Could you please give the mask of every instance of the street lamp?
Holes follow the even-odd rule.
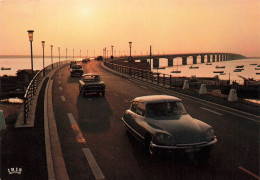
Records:
[[[113,59],[113,46],[111,46],[112,52],[111,59]]]
[[[53,45],[51,45],[51,58],[52,68],[53,70]]]
[[[131,52],[132,42],[129,42],[130,52],[130,58],[131,56]]]
[[[74,48],[73,50],[73,61],[74,59]]]
[[[42,41],[43,53],[43,74],[45,77],[45,71],[44,66],[45,68],[44,63],[44,51],[45,41]]]
[[[66,49],[66,61],[67,59],[67,47]]]
[[[60,47],[58,47],[59,55],[59,66],[60,64]]]
[[[28,32],[29,39],[31,47],[31,64],[32,76],[32,80],[33,78],[33,53],[32,48],[33,34],[33,32],[35,31],[31,30],[26,31]]]
[[[80,51],[80,60],[81,58],[81,49]]]

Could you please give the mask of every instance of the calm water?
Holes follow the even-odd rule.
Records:
[[[192,57],[188,57],[187,60],[188,65],[182,66],[182,58],[174,58],[174,67],[167,67],[168,59],[160,58],[160,67],[165,67],[165,69],[151,69],[155,72],[159,72],[167,74],[170,74],[174,76],[185,76],[189,77],[193,75],[200,77],[212,77],[218,75],[220,79],[226,80],[231,79],[229,80],[238,82],[242,84],[244,80],[237,76],[240,75],[247,78],[253,78],[256,80],[260,80],[260,75],[256,75],[256,71],[260,73],[260,70],[254,70],[260,63],[260,59],[246,59],[229,61],[217,62],[212,62],[212,65],[200,64],[200,58],[198,58],[198,64],[194,65],[191,63],[193,62]],[[7,67],[5,68],[11,67],[11,70],[0,70],[0,76],[7,75],[16,75],[17,70],[22,69],[31,69],[31,58],[0,58],[0,67]],[[42,58],[34,58],[34,70],[41,70],[43,67],[43,62]],[[233,71],[237,65],[244,65],[244,70],[240,72],[233,72]],[[51,64],[51,58],[45,58],[45,66]],[[213,73],[213,71],[224,71],[225,75],[220,75],[217,73]],[[214,68],[218,65],[221,66],[225,66],[225,69],[218,69]],[[199,69],[189,69],[190,65],[199,67]],[[182,73],[170,73],[174,70],[180,70]],[[53,62],[57,62],[60,60],[57,58],[53,58]],[[61,61],[66,59],[65,58],[61,58]],[[256,65],[249,65],[251,64],[258,64]]]
[[[212,77],[216,75],[218,75],[220,79],[227,80],[235,81],[241,83],[239,84],[243,84],[243,79],[239,77],[238,76],[238,75],[242,76],[246,78],[253,78],[256,80],[260,80],[260,75],[256,75],[256,71],[260,73],[260,70],[255,70],[255,69],[259,64],[260,66],[260,59],[245,59],[228,61],[216,62],[212,62],[211,61],[212,65],[206,65],[206,63],[200,64],[192,64],[193,62],[192,57],[186,59],[189,61],[187,61],[188,65],[179,66],[182,64],[182,58],[175,58],[174,61],[174,66],[172,67],[167,67],[164,69],[152,69],[152,71],[157,72],[168,74],[170,74],[174,76],[180,76],[178,77],[185,76],[190,77],[194,75],[197,77]],[[164,58],[160,59],[160,67],[164,67],[168,65],[168,59],[162,59]],[[235,72],[233,71],[237,68],[235,67],[240,65],[244,65],[244,70],[240,72]],[[213,71],[224,71],[225,75],[221,75],[218,73],[213,73]],[[225,68],[223,69],[218,69],[214,68],[218,65],[219,66],[225,66]],[[190,66],[197,66],[200,68],[196,69],[189,69]],[[180,73],[172,73],[170,72],[174,70],[178,70],[182,72]],[[200,59],[198,57],[198,63],[200,63]],[[258,65],[249,65],[251,64],[256,64]]]
[[[0,76],[7,75],[16,75],[16,72],[21,69],[31,69],[31,58],[0,58],[0,67],[11,68],[11,70],[1,70],[0,68]],[[43,69],[43,59],[41,58],[34,58],[33,61],[33,69],[35,70],[39,70]],[[51,58],[46,58],[44,59],[45,67],[51,64]],[[59,61],[59,58],[53,58],[53,61],[54,63]],[[65,58],[60,58],[61,61],[65,60]]]

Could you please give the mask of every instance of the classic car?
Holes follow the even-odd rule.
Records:
[[[74,65],[71,65],[70,70],[71,77],[76,76],[82,76],[83,72],[84,74],[82,66],[77,64]]]
[[[105,94],[105,84],[101,79],[99,75],[94,73],[86,73],[88,74],[83,74],[81,80],[79,80],[79,91],[81,95],[84,95],[88,93],[101,93],[103,97]]]
[[[126,132],[133,135],[144,144],[149,155],[153,155],[159,152],[175,152],[175,151],[184,153],[193,152],[202,152],[207,158],[212,147],[217,141],[213,128],[209,125],[199,120],[192,118],[186,111],[180,99],[176,97],[167,95],[151,95],[134,98],[131,102],[130,109],[126,110],[122,118],[125,125]]]
[[[72,65],[76,65],[78,63],[75,61],[71,61],[70,64],[70,68]]]

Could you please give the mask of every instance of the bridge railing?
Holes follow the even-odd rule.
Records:
[[[199,89],[201,84],[205,84],[207,85],[207,89],[218,89],[229,84],[230,83],[226,80],[218,80],[214,81],[212,80],[202,79],[198,81],[192,81],[192,79],[187,77],[177,77],[172,75],[161,73],[153,72],[149,70],[139,69],[127,66],[120,65],[106,61],[105,60],[104,65],[116,71],[130,76],[131,77],[145,81],[155,84],[156,84],[169,87],[169,88],[176,87],[182,88],[185,80],[189,80],[189,84],[190,88],[195,89]]]
[[[50,65],[49,65],[43,69],[38,72],[33,78],[29,84],[26,90],[24,97],[24,104],[23,102],[24,108],[24,124],[26,124],[28,115],[29,112],[32,99],[32,98],[35,94],[38,87],[43,78],[52,70],[57,67],[66,64],[67,64],[71,61],[66,60],[65,61],[57,62]]]

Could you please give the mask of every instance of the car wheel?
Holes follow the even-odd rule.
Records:
[[[102,94],[102,96],[105,96],[105,91],[103,91]]]

